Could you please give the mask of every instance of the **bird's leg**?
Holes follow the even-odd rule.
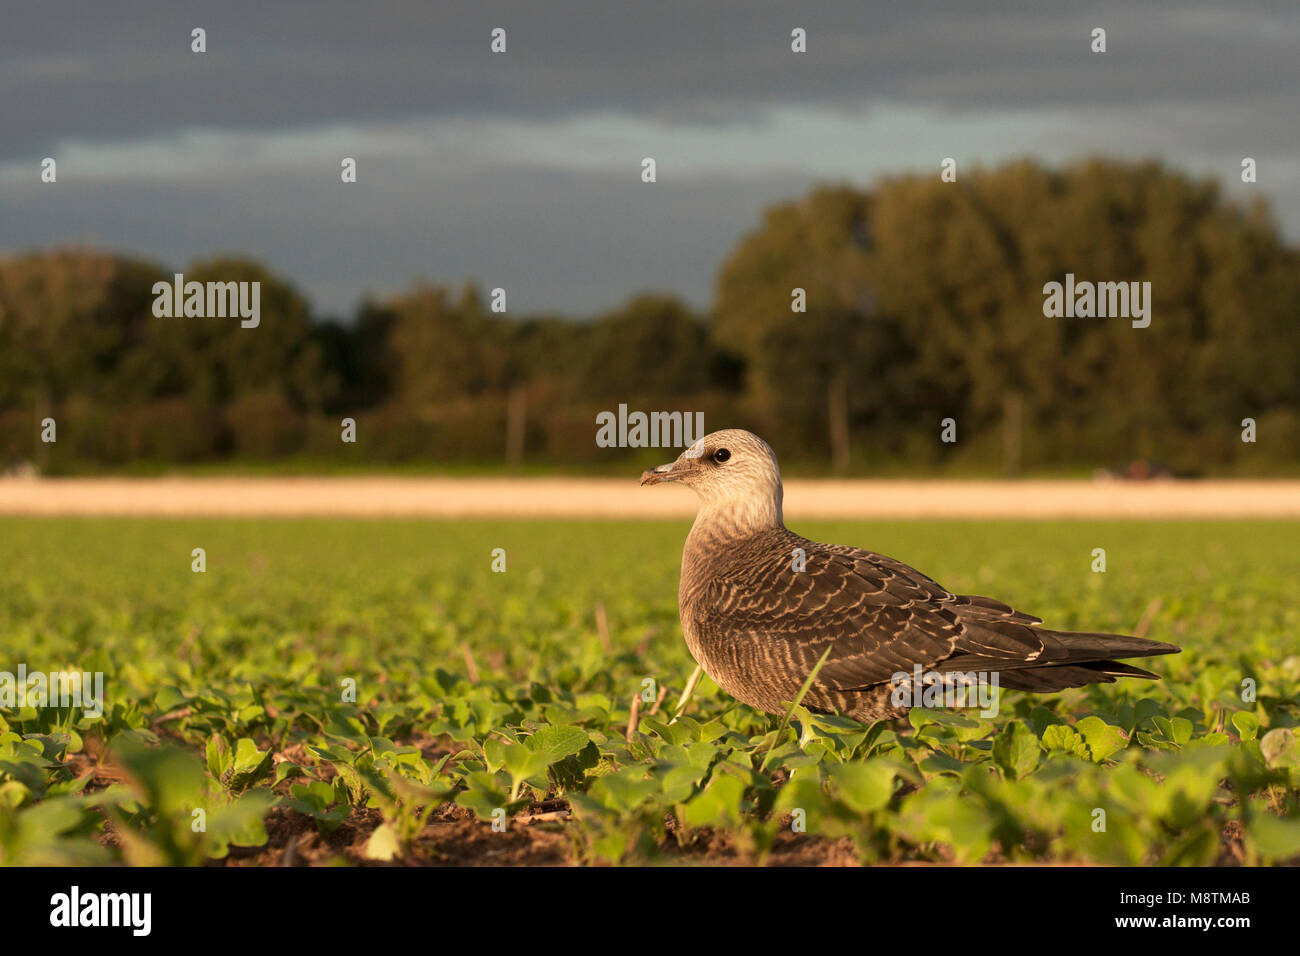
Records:
[[[676,721],[682,714],[703,672],[701,664],[697,666],[690,677],[685,688],[674,709],[674,715],[669,722],[670,724]]]

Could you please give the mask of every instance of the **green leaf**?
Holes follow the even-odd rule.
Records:
[[[745,788],[743,782],[728,772],[715,775],[703,792],[682,807],[683,822],[690,826],[723,826],[734,825],[740,821],[741,805]]]
[[[363,853],[367,859],[379,861],[391,861],[401,855],[401,848],[396,832],[386,823],[377,827],[365,844]]]
[[[265,816],[275,800],[273,795],[267,790],[254,790],[243,795],[226,806],[217,808],[210,814],[208,824],[208,855],[219,858],[224,857],[227,846],[256,847],[265,845],[268,838],[264,822]]]
[[[188,816],[191,808],[204,806],[206,802],[207,784],[202,764],[192,753],[169,744],[151,748],[137,739],[124,734],[113,740],[112,749],[116,758],[142,793],[147,805],[167,816]]]
[[[499,783],[496,775],[480,771],[473,771],[466,775],[465,780],[467,789],[455,797],[455,803],[473,811],[482,820],[491,820],[496,809],[510,810],[511,800],[509,795]]]
[[[1041,754],[1041,749],[1038,738],[1029,728],[1017,721],[1012,721],[994,738],[992,752],[994,761],[1010,780],[1018,780],[1028,775],[1037,767]]]
[[[1094,762],[1101,763],[1113,754],[1128,746],[1128,739],[1121,728],[1104,722],[1100,717],[1089,716],[1077,721],[1076,729],[1083,738]],[[1188,732],[1190,737],[1190,723]]]
[[[225,783],[233,790],[244,790],[270,775],[272,767],[272,755],[270,750],[260,751],[253,739],[244,737],[238,740]]]
[[[1300,819],[1292,818],[1281,818],[1268,813],[1259,813],[1251,818],[1247,831],[1252,843],[1262,856],[1271,861],[1287,861],[1300,856]]]
[[[1191,739],[1194,729],[1194,725],[1184,717],[1172,717],[1154,716],[1152,720],[1159,734],[1159,739],[1180,747]]]
[[[534,751],[522,743],[512,743],[505,746],[505,766],[515,780],[522,780],[545,771],[548,765],[546,753]]]
[[[275,768],[274,783],[278,784],[284,780],[294,777],[305,776],[305,771],[301,767],[289,760],[282,760]]]
[[[672,804],[684,802],[692,795],[696,787],[705,776],[707,768],[695,765],[686,764],[673,767],[662,777],[662,798],[664,802]]]
[[[585,748],[590,739],[587,732],[577,727],[548,725],[541,728],[534,734],[526,739],[525,744],[531,750],[540,755],[547,767],[569,756],[576,755]]]
[[[483,754],[486,770],[493,774],[505,766],[506,754],[506,742],[495,736],[491,736],[483,742]]]
[[[894,792],[895,767],[882,761],[844,763],[829,769],[828,777],[831,793],[857,814],[868,814],[882,809],[887,806]]]
[[[219,735],[214,735],[207,741],[206,752],[206,763],[208,771],[215,779],[222,780],[230,766],[232,758],[229,746],[225,739]]]
[[[629,814],[660,790],[658,782],[645,776],[644,768],[633,766],[614,774],[605,775],[597,779],[590,791],[591,795],[608,808],[620,814]]]
[[[1260,725],[1258,718],[1250,711],[1237,711],[1232,714],[1231,722],[1236,729],[1241,740],[1252,740],[1256,738]]]
[[[1275,768],[1300,768],[1300,738],[1292,728],[1277,728],[1268,732],[1260,741],[1261,751],[1268,766]]]
[[[254,771],[270,758],[270,751],[260,751],[253,740],[247,737],[238,739],[232,766],[233,773],[240,774],[246,774]]]
[[[1046,728],[1043,734],[1042,741],[1044,747],[1051,751],[1061,751],[1087,760],[1090,756],[1084,740],[1078,732],[1073,728],[1063,724],[1055,724]]]

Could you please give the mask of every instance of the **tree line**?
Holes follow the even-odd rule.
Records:
[[[1054,170],[1026,161],[963,173],[956,183],[916,174],[886,179],[869,189],[826,187],[768,209],[720,266],[713,304],[702,313],[670,295],[643,295],[589,321],[495,312],[484,289],[420,283],[388,299],[364,301],[347,320],[320,318],[294,286],[255,261],[232,257],[191,263],[182,270],[188,282],[261,282],[261,324],[249,330],[228,319],[155,317],[153,285],[176,271],[161,264],[93,250],[42,251],[0,259],[0,456],[33,461],[48,471],[287,459],[360,466],[398,464],[618,468],[648,454],[597,445],[596,415],[617,407],[703,413],[708,427],[750,427],[803,469],[849,472],[1045,472],[1110,467],[1137,458],[1164,460],[1176,473],[1268,473],[1300,461],[1300,251],[1285,242],[1263,199],[1246,207],[1226,200],[1220,185],[1151,163],[1091,159]],[[1150,325],[1138,329],[1122,317],[1045,316],[1045,286],[1068,275],[1090,283],[1150,282]],[[42,421],[57,424],[57,442],[42,442]],[[355,442],[343,442],[341,422],[355,420]]]

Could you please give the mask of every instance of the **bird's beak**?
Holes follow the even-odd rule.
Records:
[[[660,465],[644,471],[642,475],[640,484],[643,486],[678,480],[682,477],[683,469],[677,467],[677,461]]]
[[[643,472],[641,479],[642,486],[674,481],[679,481],[685,479],[697,469],[699,460],[703,453],[703,445],[697,441],[678,457],[675,461],[657,466]]]

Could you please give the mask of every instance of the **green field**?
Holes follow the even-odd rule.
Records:
[[[953,590],[991,594],[1060,627],[1132,632],[1146,616],[1147,636],[1180,644],[1185,653],[1151,662],[1162,682],[1129,681],[1042,697],[1006,691],[996,718],[933,709],[869,726],[796,710],[791,724],[736,704],[705,679],[679,721],[667,720],[692,667],[675,614],[678,562],[687,522],[0,520],[0,671],[103,671],[106,696],[102,720],[75,709],[0,707],[0,863],[420,863],[1006,861],[1190,864],[1294,862],[1300,857],[1300,525],[1283,523],[796,523],[810,537],[869,547],[914,564]],[[633,696],[668,689],[662,708],[625,740]],[[1107,573],[1092,572],[1093,548],[1106,549]],[[206,549],[206,572],[191,571],[192,548]],[[506,549],[506,573],[492,573],[493,548]],[[1254,702],[1242,701],[1246,678],[1256,686]]]

